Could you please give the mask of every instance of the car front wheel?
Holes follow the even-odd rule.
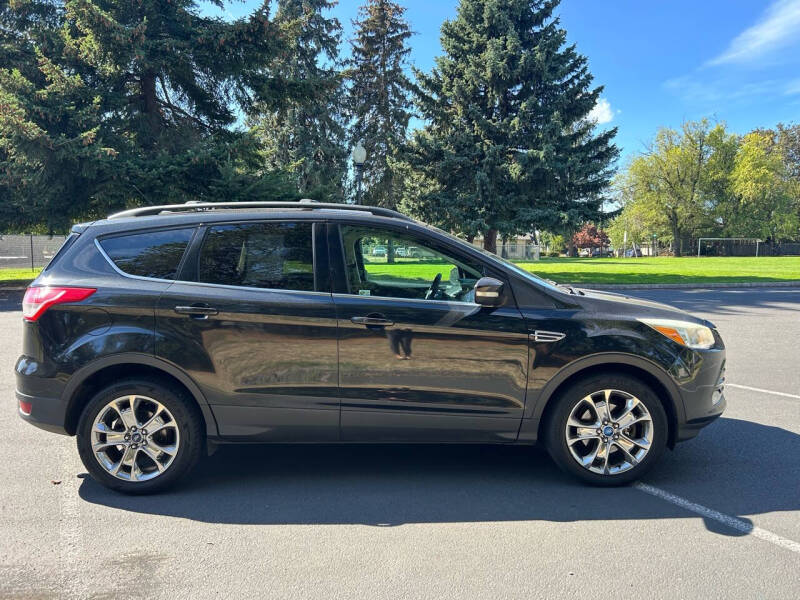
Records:
[[[666,415],[662,404],[651,388],[637,378],[621,375],[598,375],[579,381],[560,395],[547,423],[546,442],[549,453],[561,468],[587,483],[608,486],[626,484],[641,477],[657,462],[666,447],[668,428]]]

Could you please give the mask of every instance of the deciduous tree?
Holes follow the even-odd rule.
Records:
[[[574,245],[579,248],[601,248],[609,245],[610,241],[608,236],[604,230],[597,228],[593,223],[586,223],[580,230],[573,235],[572,240]]]
[[[654,226],[664,226],[670,234],[673,254],[679,257],[683,239],[692,234],[708,220],[708,206],[704,201],[703,192],[709,181],[709,165],[715,149],[714,139],[725,135],[724,126],[720,124],[713,127],[706,119],[698,122],[686,121],[679,130],[661,127],[645,153],[635,158],[627,169],[626,178],[630,193],[637,202],[649,206],[648,211],[654,218]]]
[[[727,226],[730,231],[735,231],[737,236],[756,237],[777,241],[785,239],[795,239],[800,231],[800,218],[796,194],[797,188],[791,178],[787,162],[774,132],[757,131],[745,135],[735,159],[735,164],[731,177],[731,189],[733,193]]]

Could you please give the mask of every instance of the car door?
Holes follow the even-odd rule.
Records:
[[[196,381],[210,404],[222,437],[247,441],[272,440],[315,441],[338,440],[339,406],[337,395],[337,353],[336,320],[329,284],[325,224],[307,220],[209,224],[201,229],[186,256],[179,279],[160,298],[156,313],[156,354],[180,367]]]
[[[491,310],[473,302],[473,285],[483,275],[503,276],[487,272],[488,266],[445,245],[403,228],[343,223],[330,228],[329,240],[335,284],[334,300],[339,328],[339,380],[341,403],[341,435],[343,440],[376,441],[511,441],[516,439],[524,409],[528,354],[528,331],[509,288],[506,305]],[[414,253],[393,254],[393,248],[415,248]]]

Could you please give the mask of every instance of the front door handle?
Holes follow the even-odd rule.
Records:
[[[174,306],[174,313],[188,315],[193,318],[200,319],[206,319],[211,315],[217,315],[219,311],[215,308],[205,305],[193,305],[189,306]]]
[[[372,316],[355,316],[350,319],[352,323],[362,325],[369,327],[381,327],[390,326],[394,324],[394,322],[388,319],[382,317]]]

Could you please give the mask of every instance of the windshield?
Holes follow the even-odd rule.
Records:
[[[479,251],[488,259],[492,262],[499,264],[506,268],[511,270],[522,277],[536,284],[555,292],[564,293],[564,290],[558,287],[555,283],[540,277],[520,267],[514,263],[506,259],[500,257],[482,248],[470,244],[464,240],[436,227],[427,224],[424,226],[446,236],[452,240],[459,242],[461,244],[466,244]]]

